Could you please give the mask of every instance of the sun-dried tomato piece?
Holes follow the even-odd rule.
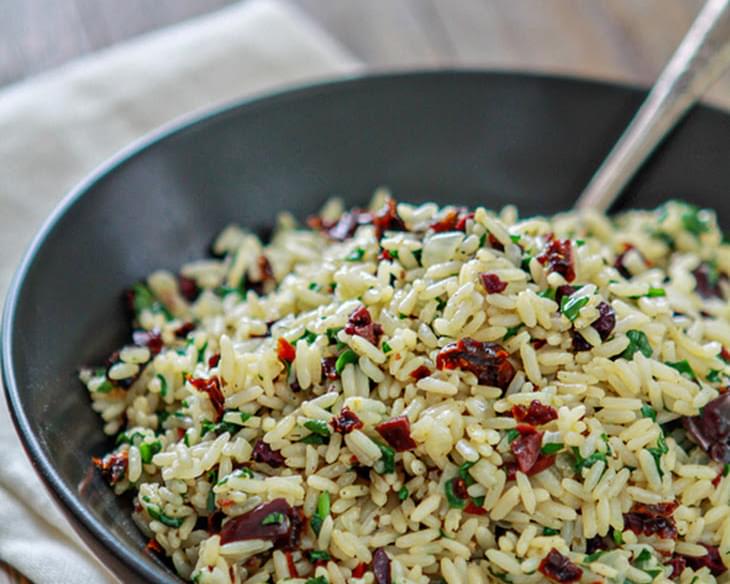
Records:
[[[334,380],[338,379],[339,375],[336,369],[336,365],[337,357],[326,357],[321,360],[322,371],[324,378],[330,380]]]
[[[362,428],[364,424],[355,413],[347,407],[343,407],[337,416],[334,417],[329,421],[334,431],[343,434],[347,434],[353,431],[353,430]]]
[[[260,282],[265,282],[271,280],[275,280],[274,272],[269,260],[266,256],[262,254],[257,259],[257,266],[261,276]]]
[[[673,579],[679,577],[682,573],[686,567],[687,563],[685,557],[679,555],[675,555],[665,564],[672,567],[672,571],[668,576]]]
[[[504,251],[504,246],[491,232],[487,234],[487,240],[490,246],[494,249],[495,249],[499,251]]]
[[[678,505],[674,502],[667,502],[654,505],[636,503],[629,513],[624,514],[624,526],[638,535],[642,534],[647,536],[656,535],[661,538],[666,539],[676,539],[678,534],[674,520],[671,516]]]
[[[717,269],[706,263],[702,263],[691,273],[695,276],[696,286],[695,291],[702,297],[706,299],[713,298],[722,298],[722,289],[720,283],[722,276],[718,274]]]
[[[221,544],[256,539],[263,539],[273,542],[275,549],[295,549],[299,542],[303,524],[303,514],[301,508],[291,506],[282,498],[277,498],[258,506],[246,513],[231,519],[223,525],[220,532]]]
[[[699,416],[683,417],[683,425],[691,439],[699,445],[713,460],[723,463],[730,463],[730,393],[725,393],[706,404]]]
[[[174,331],[175,336],[178,338],[185,338],[189,332],[194,331],[195,327],[194,323],[190,322],[185,322]]]
[[[296,350],[294,346],[288,341],[283,337],[279,337],[277,341],[277,355],[280,360],[286,363],[291,363],[295,360],[296,356]]]
[[[575,352],[580,352],[587,351],[591,350],[592,346],[580,333],[572,329],[570,332],[572,339],[572,347]]]
[[[430,375],[430,371],[428,367],[424,365],[421,365],[411,372],[410,375],[414,380],[419,380]]]
[[[703,543],[699,544],[707,549],[708,553],[704,556],[697,557],[685,556],[686,564],[694,570],[698,570],[706,566],[714,576],[719,576],[726,572],[727,569],[722,560],[717,546]]]
[[[720,356],[726,363],[730,363],[730,349],[727,349],[729,348],[723,346],[721,349]]]
[[[481,516],[485,515],[489,512],[486,509],[477,505],[471,500],[469,500],[464,508],[464,512],[470,514]]]
[[[547,265],[550,271],[558,273],[564,277],[566,281],[571,282],[575,279],[575,272],[573,259],[572,244],[570,240],[560,240],[553,238],[548,241],[543,253],[537,256],[537,260],[543,265]]]
[[[437,233],[453,231],[456,231],[456,226],[459,220],[459,214],[457,210],[454,209],[450,210],[438,220],[433,222],[430,226],[433,231]]]
[[[551,466],[555,463],[556,455],[541,455],[532,467],[526,474],[530,476],[538,474]]]
[[[375,584],[391,584],[391,559],[382,547],[376,549],[373,555],[372,564],[372,568],[375,578]]]
[[[538,431],[531,426],[520,424],[517,428],[521,435],[511,442],[510,447],[512,452],[515,457],[519,470],[524,473],[529,473],[535,465],[540,457],[543,433]]]
[[[544,404],[537,400],[533,400],[527,408],[520,405],[513,406],[512,411],[512,416],[519,422],[536,426],[545,424],[558,418],[558,413],[553,407]]]
[[[217,366],[219,362],[221,357],[220,353],[214,353],[208,360],[208,364],[209,368],[213,368]]]
[[[572,295],[575,291],[579,290],[577,286],[567,285],[561,285],[556,288],[555,295],[555,300],[559,306],[561,304],[563,297]]]
[[[385,202],[384,206],[376,213],[372,220],[375,229],[377,240],[381,239],[385,231],[406,231],[406,227],[404,222],[397,213],[396,203],[392,198],[388,198]]]
[[[219,421],[223,414],[225,398],[220,388],[220,380],[216,375],[208,379],[201,378],[191,379],[190,382],[197,390],[207,393],[210,401],[216,413],[216,422]]]
[[[603,301],[598,304],[599,317],[590,325],[596,330],[603,341],[607,339],[615,327],[616,321],[615,311],[607,302]]]
[[[448,369],[461,369],[469,371],[475,374],[480,384],[495,386],[505,390],[515,375],[515,370],[509,360],[509,354],[500,344],[489,342],[481,342],[467,337],[456,342],[446,345],[437,355],[436,365],[439,370]]]
[[[379,323],[373,322],[372,318],[367,308],[361,305],[349,316],[347,325],[344,328],[345,333],[362,337],[369,341],[373,345],[377,346],[379,340],[383,333],[383,328]]]
[[[617,270],[624,278],[629,279],[633,277],[631,273],[625,265],[625,258],[627,254],[633,250],[638,254],[644,264],[648,267],[649,263],[641,253],[633,244],[625,243],[623,245],[623,249],[621,253],[619,253],[614,262],[614,266]]]
[[[332,221],[326,222],[321,217],[315,216],[309,217],[307,220],[308,225],[313,229],[324,232],[332,239],[339,241],[343,241],[353,236],[358,226],[372,222],[372,214],[357,208],[353,210],[343,213],[337,221]]]
[[[155,554],[160,555],[163,553],[163,549],[157,540],[153,538],[150,538],[145,546],[145,551]]]
[[[355,578],[361,578],[367,571],[368,565],[363,562],[359,564],[352,570],[352,577]]]
[[[190,302],[194,302],[200,294],[200,290],[195,280],[191,278],[182,275],[178,275],[178,284],[181,295]]]
[[[455,226],[455,231],[466,231],[466,227],[467,221],[474,218],[475,214],[474,212],[469,212],[467,213],[462,213],[459,218]]]
[[[531,342],[532,346],[537,350],[538,350],[547,344],[547,341],[544,339],[533,339]]]
[[[503,292],[507,287],[508,283],[501,280],[498,275],[491,273],[481,273],[479,277],[485,289],[488,294],[499,293]]]
[[[404,415],[380,423],[375,428],[388,443],[392,447],[399,452],[415,449],[417,445],[411,436],[410,429],[410,423],[408,417]]]
[[[258,439],[255,444],[252,453],[252,457],[254,461],[268,464],[275,468],[282,467],[285,463],[285,458],[281,453],[272,449],[269,444],[260,439]]]
[[[159,330],[155,329],[151,331],[139,330],[133,331],[132,338],[135,345],[142,347],[147,347],[152,355],[158,354],[163,348],[164,344]]]
[[[577,582],[581,579],[583,573],[582,569],[575,564],[553,547],[548,554],[540,563],[538,569],[543,575],[554,582],[565,583]]]
[[[112,487],[125,477],[128,466],[128,451],[124,450],[116,453],[112,453],[108,454],[102,458],[94,457],[92,459],[93,464],[99,469],[102,475]]]

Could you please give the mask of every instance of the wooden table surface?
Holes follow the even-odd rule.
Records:
[[[373,68],[440,66],[450,65],[535,70],[651,84],[703,4],[698,0],[290,0],[356,56]],[[78,57],[135,36],[228,5],[231,0],[2,0],[0,27],[0,86],[10,84]],[[711,91],[708,100],[730,109],[730,76],[725,75]],[[0,583],[28,581],[7,567],[0,574]]]

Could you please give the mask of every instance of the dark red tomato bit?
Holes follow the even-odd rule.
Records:
[[[455,226],[455,231],[466,231],[467,221],[474,218],[475,214],[474,212],[470,212],[466,213],[462,213],[459,218]]]
[[[377,425],[376,429],[386,441],[391,446],[398,452],[408,451],[416,448],[417,444],[411,437],[409,419],[405,416],[398,416],[398,417],[385,421]]]
[[[376,549],[373,555],[372,564],[372,568],[375,578],[375,584],[391,584],[391,559],[382,547]]]
[[[275,280],[274,272],[269,260],[266,256],[262,254],[257,259],[257,266],[260,273],[260,281],[265,282],[271,280]]]
[[[287,562],[288,571],[291,578],[298,578],[299,575],[294,562],[292,554],[290,551],[285,551],[285,555]],[[234,579],[231,580],[234,581]]]
[[[654,505],[642,504],[638,503],[633,506],[631,512],[624,514],[624,526],[638,535],[644,535],[648,536],[655,535],[664,539],[676,539],[678,534],[674,520],[671,516],[677,506],[677,502],[667,502]]]
[[[691,439],[695,442],[714,460],[721,463],[730,463],[730,393],[723,393],[706,405],[699,416],[683,417],[683,425]]]
[[[632,250],[636,250],[636,251],[641,257],[643,262],[644,259],[640,252],[636,249],[634,245],[626,242],[623,246],[623,250],[619,253],[614,262],[614,266],[617,270],[624,278],[629,279],[633,276],[624,263],[626,255]]]
[[[430,371],[428,367],[424,365],[421,365],[409,374],[414,380],[419,380],[430,375]]]
[[[288,341],[283,337],[279,337],[277,341],[277,355],[280,360],[286,363],[291,363],[295,360],[296,356],[296,351],[294,346]]]
[[[691,273],[695,276],[696,286],[695,291],[702,297],[706,299],[713,298],[722,298],[721,280],[726,276],[718,274],[717,269],[706,263],[702,263]]]
[[[369,341],[373,345],[377,346],[379,340],[383,333],[382,326],[378,323],[373,322],[372,318],[368,310],[365,306],[360,306],[349,316],[347,325],[344,328],[345,333],[362,337]]]
[[[694,570],[698,570],[706,566],[712,574],[717,577],[728,571],[722,560],[717,546],[701,543],[701,545],[707,549],[708,553],[704,556],[698,557],[684,556],[687,565]]]
[[[457,210],[453,209],[445,213],[441,218],[430,225],[431,229],[436,233],[447,232],[456,230],[456,226],[459,221],[459,214]]]
[[[491,273],[481,273],[479,277],[485,289],[488,294],[499,293],[503,292],[507,288],[508,284],[500,279],[498,275]]]
[[[384,261],[391,261],[393,258],[390,253],[388,249],[382,249],[378,257],[379,260]]]
[[[502,243],[491,233],[487,233],[487,240],[491,247],[499,251],[504,251],[504,247]]]
[[[475,504],[472,500],[469,500],[464,508],[464,512],[470,514],[481,516],[485,515],[489,512],[484,508]]]
[[[280,452],[272,450],[269,444],[260,439],[258,439],[255,444],[252,453],[252,457],[254,461],[268,464],[275,468],[282,467],[285,463],[285,458]]]
[[[455,495],[462,500],[469,499],[469,496],[466,483],[464,479],[460,477],[456,477],[451,480],[451,487],[454,494]]]
[[[610,549],[612,546],[612,541],[607,537],[595,536],[586,540],[586,554],[592,554],[597,551]]]
[[[158,354],[162,349],[164,344],[159,330],[155,329],[151,331],[141,330],[135,330],[132,335],[134,344],[141,347],[147,347],[152,355]]]
[[[572,329],[570,332],[572,339],[572,347],[574,352],[580,352],[587,351],[591,350],[592,346],[580,333]]]
[[[555,295],[555,301],[560,305],[563,297],[567,296],[571,296],[574,292],[578,290],[578,287],[570,285],[561,285],[556,288]]]
[[[190,302],[194,302],[200,294],[200,290],[195,280],[180,274],[178,277],[178,284],[181,295]]]
[[[526,474],[529,476],[535,475],[545,470],[554,464],[556,457],[555,455],[543,455],[541,454],[536,463],[532,467]]]
[[[513,406],[512,411],[512,416],[519,422],[534,425],[543,425],[558,418],[558,413],[553,407],[543,404],[537,400],[533,400],[527,408],[520,405]]]
[[[448,344],[437,355],[436,365],[439,370],[448,369],[460,369],[469,371],[476,375],[480,384],[495,386],[505,390],[515,375],[515,370],[509,360],[509,354],[500,344],[489,342],[480,342],[467,337],[455,343]]]
[[[547,341],[544,339],[533,339],[531,342],[532,346],[537,350],[538,350],[547,344]]]
[[[301,508],[293,508],[281,497],[260,505],[244,514],[231,519],[223,525],[220,532],[221,544],[256,539],[263,539],[273,542],[275,549],[287,550],[297,548],[303,524],[303,516]],[[264,523],[264,519],[275,513],[281,521]]]
[[[687,563],[685,557],[678,555],[674,555],[666,564],[672,567],[672,571],[668,576],[673,579],[678,578],[682,573],[686,567]]]
[[[174,331],[175,336],[178,338],[183,338],[187,337],[188,333],[189,333],[195,329],[194,323],[190,322],[185,322]]]
[[[406,227],[404,222],[397,213],[396,203],[392,198],[388,198],[385,202],[384,206],[376,213],[372,220],[375,230],[377,239],[380,240],[386,231],[406,231]]]
[[[322,371],[324,378],[330,380],[334,380],[338,379],[339,375],[336,370],[336,357],[327,357],[322,359],[321,363]]]
[[[351,574],[353,578],[360,578],[366,574],[368,566],[366,563],[363,562],[359,564],[353,569]]]
[[[344,435],[349,433],[356,429],[361,429],[364,425],[363,423],[355,413],[347,407],[343,407],[337,416],[333,417],[330,421],[334,431]]]
[[[577,582],[581,579],[583,573],[582,569],[575,564],[557,550],[554,547],[540,563],[538,569],[543,575],[554,582],[565,583]]]
[[[722,471],[717,473],[717,474],[714,479],[713,477],[712,484],[715,488],[716,487],[718,486],[723,477],[723,475]]]
[[[321,217],[315,216],[308,218],[307,223],[313,229],[321,231],[325,233],[332,239],[339,241],[343,241],[353,235],[359,225],[372,223],[372,214],[360,209],[354,209],[351,211],[343,213],[337,221],[324,221]]]
[[[730,349],[727,348],[723,346],[721,349],[720,356],[726,363],[730,363]]]
[[[606,340],[614,329],[616,324],[616,318],[614,309],[607,302],[603,301],[598,306],[599,317],[592,323],[592,327],[598,332],[602,340]]]
[[[213,368],[217,366],[219,362],[221,357],[220,353],[214,353],[208,360],[208,364],[209,368]]]
[[[517,430],[520,431],[520,436],[516,438],[511,442],[510,447],[512,452],[515,457],[519,470],[525,474],[530,473],[540,457],[543,433],[537,431],[530,426],[527,426],[533,430],[530,432],[522,432],[519,425]]]
[[[575,272],[573,262],[572,244],[570,240],[560,240],[552,238],[548,241],[543,253],[537,256],[537,260],[543,265],[547,265],[550,271],[558,273],[564,277],[566,281],[571,282],[575,279]]]
[[[93,464],[99,469],[102,475],[110,485],[114,486],[125,477],[128,465],[128,452],[127,450],[108,454],[102,458],[94,457],[92,459]]]
[[[161,546],[157,540],[153,538],[150,538],[147,543],[145,547],[145,551],[158,555],[162,554],[163,550]]]
[[[198,378],[189,380],[192,385],[198,390],[207,393],[210,401],[216,413],[216,422],[219,421],[224,411],[224,406],[225,398],[220,388],[220,380],[216,375],[208,379]]]

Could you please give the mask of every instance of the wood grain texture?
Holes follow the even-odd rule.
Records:
[[[289,0],[371,68],[467,66],[544,71],[650,84],[667,60],[703,3],[699,0],[305,0]],[[0,86],[29,77],[78,57],[141,34],[228,5],[234,0],[2,0],[0,7]],[[730,75],[726,74],[709,94],[710,101],[730,108]],[[0,584],[28,582],[6,565],[0,568]]]

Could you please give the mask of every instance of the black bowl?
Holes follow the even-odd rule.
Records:
[[[143,552],[145,541],[130,519],[130,501],[117,498],[95,473],[83,492],[79,487],[88,475],[90,457],[107,451],[110,445],[76,375],[78,365],[99,362],[129,334],[119,291],[156,268],[172,268],[204,255],[213,235],[232,220],[258,229],[271,225],[277,212],[287,209],[302,219],[332,194],[342,195],[348,204],[363,203],[377,185],[388,185],[399,199],[497,207],[514,202],[524,214],[549,213],[568,208],[632,116],[645,94],[643,90],[581,80],[503,73],[435,72],[358,78],[304,88],[237,104],[159,132],[112,160],[68,196],[41,231],[23,261],[7,297],[2,332],[3,381],[17,428],[34,466],[85,541],[123,581],[169,582],[177,578],[163,563]],[[726,225],[730,217],[730,163],[730,115],[703,106],[694,111],[633,183],[619,206],[653,206],[673,196],[715,208]]]

